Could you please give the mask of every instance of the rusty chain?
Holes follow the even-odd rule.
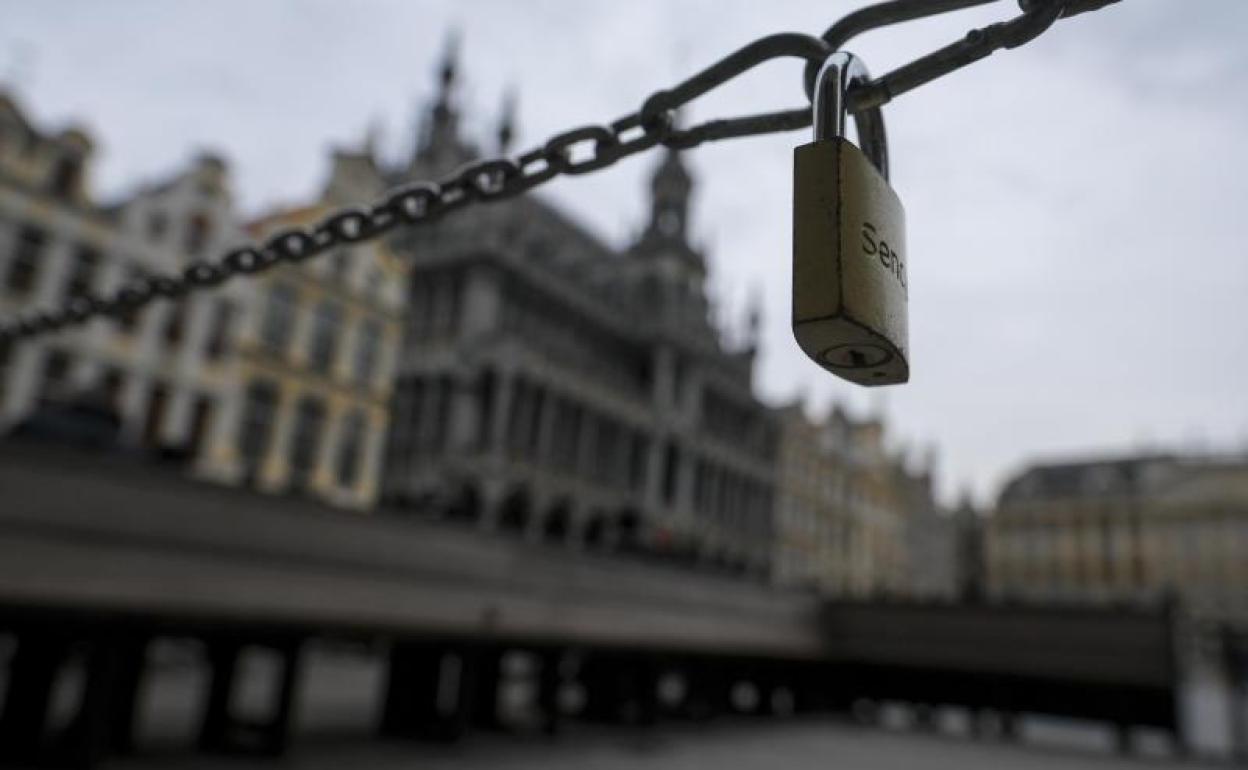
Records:
[[[831,53],[862,32],[905,21],[984,4],[996,0],[891,0],[852,12],[828,29],[821,38],[797,33],[778,33],[753,41],[672,88],[652,93],[638,110],[606,125],[586,125],[554,136],[545,143],[512,159],[503,157],[473,161],[440,181],[411,183],[392,190],[373,205],[339,210],[309,228],[292,228],[276,233],[261,244],[234,248],[218,260],[194,260],[178,274],[138,278],[108,296],[86,295],[71,297],[60,309],[37,310],[0,325],[0,342],[29,338],[76,326],[98,316],[123,317],[158,299],[178,299],[191,292],[215,287],[235,276],[256,274],[281,263],[298,264],[335,247],[376,238],[400,226],[428,224],[468,205],[513,198],[558,176],[590,173],[661,144],[674,149],[689,149],[704,142],[800,129],[811,125],[810,107],[713,120],[683,130],[675,125],[674,116],[678,108],[764,62],[783,57],[803,58],[808,96],[815,71]],[[1056,20],[1103,7],[1119,0],[1018,0],[1023,13],[1012,20],[972,31],[963,39],[858,86],[847,95],[850,112],[884,104],[899,95],[1000,50],[1024,44],[1048,29]]]

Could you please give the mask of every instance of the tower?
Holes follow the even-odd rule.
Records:
[[[629,252],[637,279],[642,303],[653,317],[687,332],[703,335],[711,333],[705,289],[706,267],[702,254],[689,242],[689,206],[694,182],[678,151],[668,149],[650,179],[650,217],[642,233]]]
[[[688,212],[693,183],[692,178],[676,150],[668,149],[651,179],[651,217],[643,237],[643,242],[677,248],[687,256],[701,258],[694,254],[688,243]]]

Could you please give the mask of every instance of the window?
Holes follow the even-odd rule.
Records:
[[[35,287],[38,271],[38,261],[47,239],[46,234],[41,230],[32,226],[25,226],[20,230],[6,279],[6,285],[12,292],[27,293]]]
[[[166,213],[162,211],[153,211],[148,216],[146,222],[147,232],[147,236],[150,241],[157,242],[163,239],[168,230],[168,217]]]
[[[669,505],[673,503],[676,495],[677,477],[677,468],[679,460],[677,448],[669,442],[665,448],[664,459],[663,482],[662,488],[664,502]]]
[[[254,481],[258,474],[271,437],[271,432],[278,399],[277,388],[269,382],[257,381],[249,385],[245,398],[242,419],[238,436],[238,448],[243,462],[245,478],[249,481]]]
[[[374,319],[367,319],[360,325],[358,333],[359,337],[355,351],[354,374],[356,381],[366,386],[373,378],[379,351],[381,339],[381,330],[379,322]]]
[[[4,404],[9,363],[14,353],[14,346],[11,340],[5,338],[0,340],[0,410],[2,410]]]
[[[318,400],[311,397],[303,397],[297,406],[291,445],[289,481],[291,488],[297,491],[307,489],[315,470],[325,414],[324,405]]]
[[[42,381],[42,385],[39,395],[42,400],[63,396],[68,383],[71,362],[68,354],[62,351],[53,350],[49,352],[44,362]]]
[[[198,456],[203,448],[204,441],[207,435],[213,411],[213,401],[208,395],[201,395],[196,398],[192,412],[190,431],[186,446],[187,451],[190,456]]]
[[[162,336],[167,345],[175,345],[182,341],[185,330],[188,307],[186,301],[178,301],[168,309]]]
[[[110,367],[103,374],[100,381],[100,391],[109,408],[115,413],[121,413],[121,396],[124,385],[124,376],[120,370]]]
[[[214,307],[214,313],[205,352],[206,357],[210,360],[218,360],[224,355],[228,345],[231,318],[233,314],[233,308],[230,301],[222,299],[217,301]]]
[[[165,384],[157,383],[152,388],[149,395],[143,433],[144,443],[148,446],[161,446],[164,442],[162,434],[162,430],[165,423],[165,416],[169,402],[169,389]]]
[[[342,439],[339,445],[336,467],[338,484],[347,488],[354,487],[358,479],[364,440],[365,423],[363,414],[358,410],[354,410],[346,415],[343,419]]]
[[[261,343],[275,354],[284,354],[289,344],[293,330],[296,312],[297,296],[296,290],[288,284],[273,284],[270,290],[261,332]]]
[[[92,290],[97,269],[100,259],[98,253],[86,246],[80,246],[77,251],[66,282],[64,295],[66,299],[89,294]]]
[[[395,406],[392,415],[393,428],[390,435],[390,447],[396,463],[410,464],[412,457],[420,453],[423,449],[421,438],[422,419],[425,408],[426,389],[424,381],[420,379],[405,378],[396,385]]]
[[[331,371],[337,347],[338,332],[342,322],[342,314],[340,308],[332,302],[324,302],[317,309],[314,316],[309,363],[313,370],[323,374]]]
[[[646,437],[640,433],[634,434],[630,455],[630,469],[629,474],[631,487],[635,491],[642,491],[645,485],[646,473],[646,463],[648,452],[648,445]]]
[[[192,215],[188,221],[185,236],[184,249],[186,253],[192,256],[198,256],[204,249],[208,242],[211,230],[211,221],[206,213],[199,212]]]

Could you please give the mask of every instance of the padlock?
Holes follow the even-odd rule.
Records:
[[[818,73],[813,96],[814,141],[794,149],[793,290],[793,332],[800,347],[811,359],[837,376],[864,386],[899,384],[909,380],[906,258],[903,205],[888,183],[887,145],[882,116],[878,107],[854,114],[861,149],[845,139],[847,92],[853,83],[870,79],[865,67],[855,55],[843,51],[832,54]]]

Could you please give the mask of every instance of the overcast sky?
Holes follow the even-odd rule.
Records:
[[[1248,252],[1244,222],[1248,186],[1248,5],[1243,0],[1126,0],[1102,11],[1063,21],[1022,49],[1000,52],[886,107],[894,185],[907,211],[912,382],[870,392],[842,383],[803,359],[789,331],[791,152],[805,132],[705,145],[688,158],[697,176],[694,231],[709,251],[712,292],[737,324],[753,291],[764,298],[765,321],[758,389],[773,404],[804,395],[816,410],[835,400],[888,415],[895,442],[938,445],[944,495],[969,485],[984,499],[1009,475],[1033,460],[1161,447],[1227,449],[1248,447]],[[0,0],[0,73],[40,122],[85,124],[100,148],[92,188],[106,196],[167,173],[204,147],[228,156],[241,202],[249,210],[307,199],[325,178],[328,147],[360,141],[371,122],[384,127],[384,146],[394,157],[408,150],[418,109],[432,93],[433,73],[447,29],[461,29],[467,131],[488,141],[506,87],[518,89],[521,148],[585,122],[604,122],[636,108],[646,96],[758,36],[780,31],[818,32],[860,3],[735,1],[363,2],[216,0],[209,2]],[[643,156],[592,176],[555,181],[544,191],[609,241],[623,245],[644,220],[644,182],[654,156]],[[866,35],[850,45],[877,75],[1017,10],[1010,0]],[[802,104],[799,63],[773,62],[691,106],[690,121]]]

